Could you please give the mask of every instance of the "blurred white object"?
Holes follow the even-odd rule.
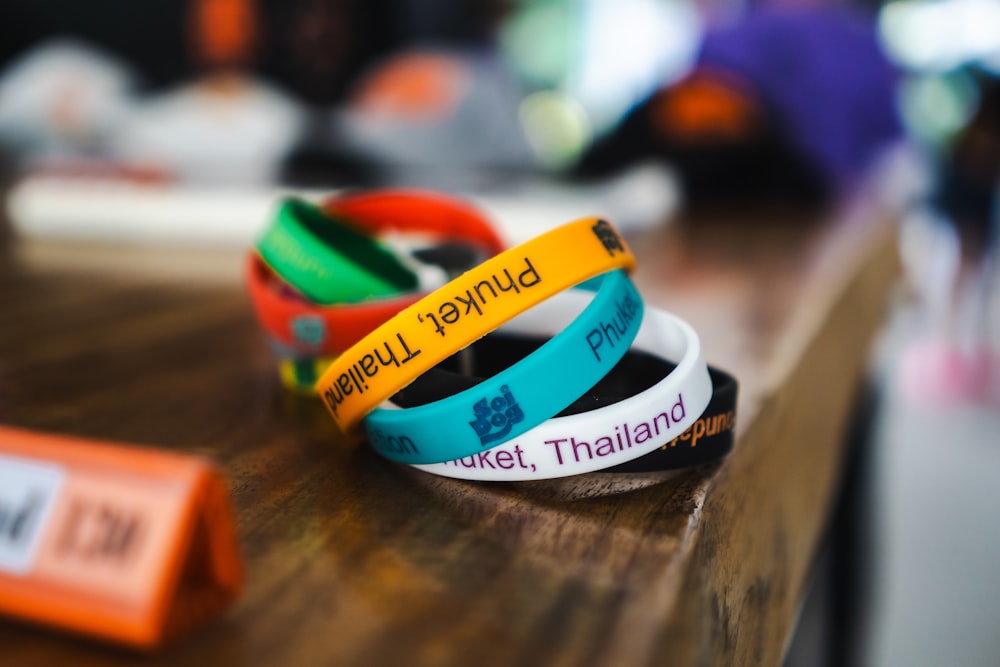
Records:
[[[16,234],[25,238],[100,242],[118,244],[163,244],[198,247],[239,248],[251,245],[266,223],[277,200],[288,192],[277,188],[209,186],[168,182],[148,184],[102,179],[66,177],[36,174],[23,179],[11,188],[7,201],[7,216]]]
[[[277,199],[292,193],[313,201],[336,194],[336,190],[295,190],[272,187],[215,186],[169,182],[131,182],[120,179],[82,178],[41,172],[27,176],[12,186],[7,199],[7,216],[19,237],[115,243],[163,244],[198,247],[244,248],[254,243],[272,213]],[[625,234],[666,223],[679,207],[679,186],[673,173],[663,165],[640,165],[611,180],[584,186],[532,181],[501,191],[451,193],[466,198],[492,218],[508,243],[516,244],[573,219],[591,216],[607,217]]]
[[[25,53],[0,73],[0,141],[35,156],[74,155],[96,150],[120,124],[133,104],[134,75],[115,59],[84,43],[68,39],[57,39],[43,44]]]
[[[109,149],[113,157],[125,163],[149,165],[165,170],[181,181],[208,184],[265,184],[274,182],[281,164],[299,137],[305,121],[304,112],[288,97],[256,80],[234,74],[222,74],[209,77],[142,102],[135,107],[112,138]]]

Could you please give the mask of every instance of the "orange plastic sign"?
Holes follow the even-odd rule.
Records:
[[[229,605],[240,592],[243,570],[225,485],[211,463],[197,457],[0,427],[0,613],[142,648],[154,648]]]

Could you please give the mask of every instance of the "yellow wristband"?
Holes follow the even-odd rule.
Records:
[[[429,369],[531,307],[560,292],[597,275],[616,269],[632,270],[635,265],[635,257],[615,228],[602,218],[585,218],[561,226],[497,255],[465,273],[406,308],[337,357],[317,381],[316,388],[338,426],[346,433],[352,432],[369,412]]]

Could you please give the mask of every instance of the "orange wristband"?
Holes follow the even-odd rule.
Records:
[[[245,280],[258,321],[268,335],[287,349],[306,356],[339,354],[404,308],[418,301],[424,294],[417,292],[350,304],[320,305],[303,298],[288,287],[255,252],[250,252],[245,263]],[[349,221],[357,229],[375,236],[395,231],[405,234],[423,233],[432,242],[458,241],[476,246],[489,258],[505,249],[505,244],[489,220],[462,200],[434,193],[396,190],[381,190],[330,198],[321,203],[323,209]]]
[[[344,432],[352,432],[369,412],[424,372],[525,310],[566,289],[597,275],[616,269],[633,269],[635,257],[611,223],[597,218],[586,218],[563,225],[489,259],[418,301],[366,336],[336,359],[319,379],[316,386],[335,421]]]

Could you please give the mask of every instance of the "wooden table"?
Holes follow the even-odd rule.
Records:
[[[701,332],[708,361],[731,371],[741,380],[737,445],[725,461],[668,475],[601,476],[522,484],[474,483],[438,478],[383,461],[362,444],[342,438],[318,401],[284,394],[242,286],[239,254],[166,249],[73,246],[9,239],[0,251],[0,423],[207,455],[218,462],[229,480],[249,578],[242,598],[224,616],[152,658],[8,620],[0,620],[0,663],[7,665],[553,665],[777,665],[782,661],[840,482],[845,458],[844,429],[898,270],[893,227],[885,212],[863,202],[834,213],[763,212],[670,224],[630,239],[640,258],[636,279],[647,301],[682,314]]]

